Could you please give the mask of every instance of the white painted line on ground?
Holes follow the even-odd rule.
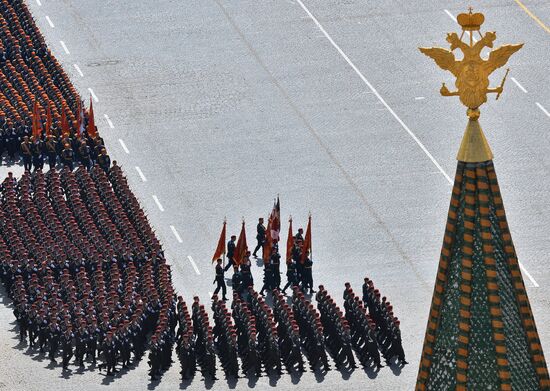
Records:
[[[75,69],[76,69],[80,76],[83,77],[84,77],[84,75],[82,71],[78,65],[79,64],[74,63],[76,64],[73,64]]]
[[[174,235],[179,243],[183,243],[183,242],[179,234],[176,229],[173,225],[170,225],[171,230]]]
[[[147,180],[142,171],[138,166],[135,166],[135,168],[138,173],[138,174],[143,182],[147,182]]]
[[[191,256],[187,256],[187,257],[191,264],[198,276],[199,275],[201,274],[195,262]]]
[[[119,139],[119,143],[120,143],[124,151],[128,154],[130,153],[123,140],[121,139]]]
[[[533,286],[538,288],[539,286],[539,285],[536,281],[530,274],[520,261],[518,259],[518,263],[521,269],[524,273],[529,279],[533,285]]]
[[[111,129],[114,129],[114,126],[111,120],[107,114],[104,114],[104,116],[108,124]]]
[[[457,22],[457,19],[456,18],[449,10],[445,9],[444,8],[444,12],[455,22]]]
[[[372,85],[343,51],[335,42],[315,17],[303,3],[301,0],[296,0],[297,2],[307,14],[332,45],[367,86],[375,95],[379,100],[399,123],[403,128],[411,137],[428,157],[437,168],[444,176],[452,186],[453,182],[451,179],[435,159],[418,138],[408,127],[386,102]]]
[[[55,27],[52,21],[49,16],[46,15],[45,17],[48,22],[50,26],[50,27],[54,28]]]
[[[536,104],[539,108],[541,110],[549,117],[550,117],[550,111],[549,113],[543,105],[538,102],[536,102]]]
[[[423,100],[426,98],[424,97],[416,97],[413,99],[418,100]]]
[[[517,87],[525,93],[527,93],[527,90],[513,77],[511,77],[511,79],[517,86]]]
[[[36,1],[38,5],[38,6],[42,6],[42,4],[40,0],[36,0]]]
[[[70,52],[67,47],[64,41],[60,41],[60,43],[66,53],[66,54],[70,54]]]
[[[152,197],[154,200],[157,206],[161,212],[164,212],[164,209],[157,196],[156,195],[152,195]]]
[[[98,98],[97,97],[92,89],[93,88],[87,88],[95,102],[98,102]]]

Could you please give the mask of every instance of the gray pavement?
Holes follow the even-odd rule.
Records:
[[[313,216],[314,281],[325,285],[332,295],[339,298],[346,280],[358,291],[366,274],[391,301],[401,322],[405,352],[410,363],[400,372],[385,367],[378,375],[358,370],[349,376],[332,370],[323,380],[309,372],[299,378],[261,379],[255,384],[241,378],[236,384],[221,380],[207,385],[198,377],[190,384],[180,384],[177,362],[158,383],[148,383],[146,363],[113,381],[117,389],[246,389],[293,388],[325,390],[340,386],[348,389],[411,390],[414,386],[452,185],[307,14],[304,7],[311,12],[334,42],[452,179],[456,164],[455,157],[466,122],[465,110],[456,99],[439,97],[440,82],[452,80],[417,50],[418,46],[445,46],[445,32],[459,28],[444,10],[456,15],[469,5],[459,1],[373,2],[346,0],[233,0],[143,1],[41,0],[28,2],[47,41],[85,98],[90,87],[99,99],[94,105],[96,120],[112,157],[123,165],[133,189],[147,211],[173,265],[174,286],[189,302],[196,293],[207,303],[213,274],[210,262],[225,215],[230,233],[238,234],[242,216],[248,223],[248,240],[253,242],[257,216],[266,216],[277,193],[281,198],[283,221],[292,213],[295,229],[305,224],[309,210]],[[497,30],[497,44],[527,42],[524,48],[510,59],[511,72],[502,98],[483,107],[481,121],[495,155],[495,162],[518,255],[538,287],[524,274],[543,346],[550,355],[549,273],[546,260],[550,252],[548,195],[550,190],[550,118],[536,103],[550,111],[549,35],[513,1],[478,1],[476,8],[486,14],[485,30]],[[10,308],[0,305],[0,388],[38,390],[46,384],[57,389],[104,389],[105,379],[94,370],[62,377],[60,367],[46,369],[48,362],[28,357],[16,342]],[[523,1],[546,25],[550,25],[550,7],[546,1]],[[498,70],[492,84],[499,83],[504,71]],[[255,268],[256,281],[261,281],[261,269]],[[196,263],[200,276],[194,269],[188,256]],[[176,240],[171,225],[183,240]],[[526,93],[509,78],[514,77]],[[46,14],[56,27],[47,24]],[[282,225],[284,239],[288,225]]]

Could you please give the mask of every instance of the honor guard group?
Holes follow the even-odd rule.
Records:
[[[117,372],[136,365],[146,356],[151,380],[156,381],[173,363],[173,349],[177,351],[183,380],[193,378],[198,368],[205,378],[216,379],[218,362],[227,377],[256,376],[304,371],[307,361],[312,371],[329,371],[331,360],[339,370],[353,370],[358,364],[382,368],[381,357],[388,363],[406,364],[398,321],[388,300],[365,278],[361,295],[356,295],[348,283],[343,290],[343,311],[322,285],[314,290],[312,270],[310,219],[305,235],[301,229],[287,240],[286,282],[282,288],[278,233],[280,229],[278,201],[266,228],[260,218],[257,228],[257,246],[251,255],[247,248],[243,222],[242,238],[231,237],[226,247],[225,228],[214,259],[217,288],[207,309],[196,296],[189,307],[172,285],[171,271],[161,245],[128,183],[121,167],[110,160],[104,143],[95,125],[92,103],[87,110],[64,70],[48,48],[24,0],[0,0],[0,157],[7,153],[7,164],[22,163],[26,172],[18,179],[10,173],[0,184],[0,276],[7,295],[11,300],[19,331],[20,348],[27,346],[31,354],[49,358],[54,367],[59,359],[64,373],[69,374],[73,365],[81,369],[98,370],[108,376],[121,376]],[[255,292],[250,260],[261,248],[263,255],[264,278],[260,292]],[[233,294],[228,305],[224,273],[230,270]],[[222,265],[224,253],[228,264]]]

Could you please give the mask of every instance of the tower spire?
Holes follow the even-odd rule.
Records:
[[[522,45],[505,45],[492,51],[486,61],[480,58],[482,47],[491,47],[497,35],[493,32],[488,32],[476,43],[465,44],[455,32],[446,35],[452,50],[437,48],[419,48],[423,53],[434,59],[440,67],[453,73],[456,78],[457,91],[449,91],[444,84],[440,91],[443,96],[459,96],[460,100],[467,108],[468,122],[457,157],[458,161],[443,243],[415,390],[494,390],[507,391],[511,390],[534,391],[550,389],[549,375],[509,228],[493,162],[493,155],[479,123],[480,106],[487,101],[487,94],[496,93],[498,97],[502,93],[505,77],[498,88],[489,88],[489,75],[497,68],[503,66],[514,52],[520,49]],[[457,20],[464,32],[479,31],[485,16],[471,11],[457,16]],[[464,58],[457,62],[452,51],[458,48],[462,50]]]

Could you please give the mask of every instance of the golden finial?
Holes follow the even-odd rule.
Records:
[[[480,56],[484,47],[492,48],[497,34],[493,32],[480,33],[480,29],[485,19],[483,13],[473,13],[473,8],[469,6],[469,12],[458,14],[457,21],[463,30],[460,38],[457,33],[448,33],[446,39],[450,46],[450,50],[438,47],[418,48],[421,52],[433,59],[440,68],[450,71],[456,78],[456,91],[450,91],[443,82],[440,92],[442,96],[458,96],[461,102],[468,108],[467,113],[469,121],[457,158],[462,161],[471,162],[479,162],[493,159],[492,153],[480,127],[476,122],[480,116],[479,107],[487,101],[487,94],[495,92],[497,100],[502,93],[508,70],[498,87],[490,88],[489,75],[495,70],[505,65],[511,55],[520,49],[524,44],[504,45],[490,52],[488,58],[484,59]],[[457,61],[453,51],[459,48],[463,54],[463,58]],[[469,44],[461,41],[465,32],[469,32],[470,38]],[[474,43],[473,34],[476,30],[481,38]]]

